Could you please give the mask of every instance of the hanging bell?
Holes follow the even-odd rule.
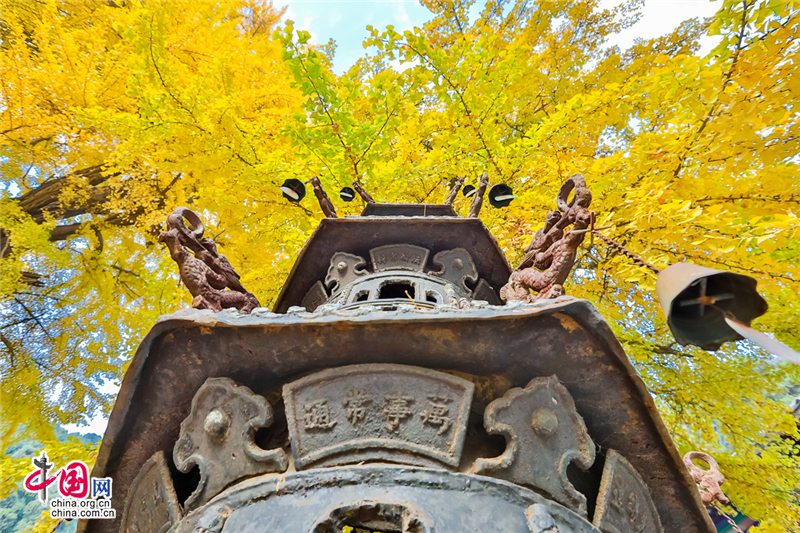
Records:
[[[496,208],[500,208],[507,207],[515,197],[511,188],[511,187],[505,184],[497,184],[492,187],[489,192],[489,201],[492,206]]]
[[[679,263],[670,266],[662,271],[657,278],[656,291],[674,337],[681,345],[692,344],[709,351],[717,351],[724,342],[743,339],[741,326],[748,329],[752,320],[764,314],[768,308],[767,302],[756,292],[757,281],[752,277],[703,267],[687,263]]]
[[[468,198],[474,196],[477,192],[477,190],[473,185],[469,184],[462,189],[463,196]]]
[[[281,191],[284,197],[291,202],[300,202],[304,197],[306,192],[304,183],[297,179],[291,178],[286,180],[280,188]]]
[[[340,198],[346,202],[349,202],[354,200],[356,194],[353,188],[349,187],[343,187],[340,192]]]

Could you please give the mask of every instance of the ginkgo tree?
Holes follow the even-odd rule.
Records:
[[[178,308],[184,295],[162,250],[155,243],[165,214],[179,205],[192,205],[220,222],[210,228],[238,242],[269,240],[288,225],[309,229],[313,223],[303,210],[284,210],[271,184],[284,170],[293,148],[281,131],[299,107],[299,95],[281,61],[281,48],[270,35],[281,14],[262,2],[2,2],[2,155],[0,163],[4,186],[0,207],[2,288],[2,394],[0,398],[3,443],[29,435],[55,446],[52,424],[80,422],[100,409],[107,413],[112,398],[100,390],[107,381],[118,381],[138,341],[159,315]],[[237,266],[250,262],[251,285],[269,305],[269,291],[278,285],[298,242],[289,242],[284,254],[279,240],[271,266],[260,261],[250,246],[235,246],[244,255],[228,254]],[[4,491],[13,490],[15,480],[3,480]],[[260,216],[265,209],[275,216]]]
[[[713,20],[689,20],[665,37],[638,41],[627,51],[605,45],[609,37],[636,22],[639,4],[630,1],[605,10],[595,1],[488,1],[472,20],[469,0],[425,1],[432,21],[411,31],[367,28],[364,56],[343,75],[330,69],[334,47],[310,45],[310,35],[287,21],[271,33],[280,14],[257,2],[159,3],[4,3],[3,18],[3,227],[3,420],[6,437],[42,433],[54,422],[71,422],[109,401],[97,391],[102,379],[119,379],[135,346],[157,315],[187,304],[166,253],[154,241],[161,221],[176,205],[190,205],[205,217],[208,229],[264,307],[271,304],[299,248],[322,215],[312,196],[298,205],[283,201],[277,187],[284,179],[318,176],[330,195],[355,180],[380,201],[441,203],[459,176],[476,185],[478,174],[513,187],[516,198],[507,209],[484,208],[480,216],[516,264],[568,175],[581,171],[594,195],[592,206],[605,233],[660,268],[681,260],[755,276],[770,308],[757,327],[800,349],[798,210],[798,78],[796,70],[800,16],[796,2],[725,0]],[[792,531],[800,519],[796,503],[800,474],[797,425],[782,397],[800,384],[800,371],[747,344],[733,342],[714,354],[675,344],[653,293],[655,276],[597,240],[586,239],[566,291],[589,300],[608,319],[652,393],[680,451],[701,449],[716,457],[729,482],[723,487],[740,510],[761,521],[761,531]],[[719,45],[705,57],[698,54],[700,36],[717,35]],[[339,214],[358,214],[361,204],[336,202]],[[461,197],[454,206],[465,215],[469,201]]]

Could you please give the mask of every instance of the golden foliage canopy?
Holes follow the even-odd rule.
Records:
[[[74,422],[110,403],[99,389],[105,380],[118,381],[135,346],[156,317],[188,303],[167,254],[154,242],[161,222],[176,205],[188,205],[205,216],[209,232],[264,306],[270,306],[295,256],[322,214],[312,200],[290,206],[276,188],[285,178],[319,176],[330,194],[356,179],[381,201],[442,202],[455,179],[487,172],[493,183],[510,183],[518,197],[507,210],[484,209],[481,217],[514,263],[552,205],[560,184],[575,171],[586,175],[601,225],[613,225],[606,233],[661,268],[680,260],[753,275],[772,309],[757,325],[798,350],[800,346],[799,140],[798,3],[782,1],[725,0],[714,20],[688,20],[667,37],[639,41],[626,51],[605,44],[610,36],[635,22],[639,5],[632,1],[604,11],[597,2],[489,0],[475,21],[468,19],[469,0],[422,0],[434,15],[424,27],[405,32],[368,28],[363,59],[342,75],[334,74],[329,63],[335,47],[309,45],[310,36],[287,22],[273,33],[282,14],[254,0],[232,2],[3,2],[2,25],[2,269],[2,428],[6,439],[22,434],[47,435],[51,424]],[[800,520],[795,494],[800,483],[796,424],[781,395],[798,388],[800,372],[745,343],[731,344],[714,354],[674,344],[654,297],[654,276],[597,242],[586,242],[566,291],[592,301],[610,322],[649,387],[681,453],[698,448],[713,454],[728,478],[727,491],[740,510],[761,521],[761,531],[788,531]],[[719,35],[720,43],[708,56],[697,55],[700,36]],[[341,204],[339,214],[357,214],[361,206]]]

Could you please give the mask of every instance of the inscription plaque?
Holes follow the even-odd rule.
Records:
[[[393,269],[401,269],[417,271],[422,271],[426,264],[429,250],[425,248],[409,244],[395,244],[377,247],[370,250],[370,255],[375,272]]]
[[[335,465],[353,463],[368,459],[401,460],[406,463],[426,466],[458,466],[474,387],[471,382],[443,373],[409,366],[385,364],[367,364],[350,366],[322,371],[284,386],[283,393],[295,465],[299,470],[314,464]]]

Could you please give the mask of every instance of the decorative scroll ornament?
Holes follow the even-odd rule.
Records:
[[[169,470],[166,463],[163,451],[158,451],[146,461],[131,484],[126,500],[122,517],[120,531],[124,532],[139,533],[151,532],[156,533],[164,533],[182,518],[182,512],[172,482]]]
[[[720,487],[725,481],[724,476],[719,469],[718,463],[709,455],[703,452],[691,451],[684,455],[683,460],[694,480],[700,486],[701,500],[706,505],[711,505],[716,500],[724,504],[729,503],[729,500],[722,491]],[[693,463],[693,459],[698,459],[706,462],[709,466],[709,470],[704,470],[700,468]]]
[[[403,365],[368,364],[349,366],[321,371],[284,386],[283,393],[295,466],[299,471],[312,465],[333,466],[355,463],[365,460],[380,460],[425,466],[458,466],[460,459],[474,386],[471,382],[444,373]]]
[[[577,250],[583,240],[591,222],[592,215],[588,210],[592,197],[581,173],[568,178],[562,186],[557,197],[557,204],[560,211],[552,211],[547,214],[544,228],[535,235],[522,262],[512,274],[508,284],[501,289],[500,296],[503,300],[519,300],[531,302],[541,299],[551,299],[565,294],[563,285],[572,269],[577,254]],[[568,197],[574,189],[573,201],[568,202]],[[572,230],[564,234],[564,230],[569,225],[573,226]],[[531,289],[537,294],[530,294]]]
[[[614,450],[609,450],[603,471],[593,524],[604,533],[663,533],[660,520],[646,484],[633,466],[620,454]]]
[[[200,388],[192,400],[191,414],[181,423],[180,439],[175,444],[173,455],[177,469],[186,473],[195,465],[199,465],[201,478],[198,486],[185,503],[186,509],[193,509],[205,503],[231,483],[243,478],[264,473],[285,471],[287,467],[287,458],[281,449],[266,451],[254,444],[255,429],[271,426],[273,414],[269,403],[262,397],[253,393],[249,388],[237,385],[229,378],[209,378]]]
[[[478,277],[478,273],[471,256],[468,251],[462,248],[442,251],[436,254],[433,259],[432,263],[442,269],[438,272],[430,272],[430,274],[444,279],[454,284],[468,294],[473,293],[467,286],[465,282],[469,280],[473,283],[477,281]]]
[[[362,257],[343,252],[337,252],[332,256],[327,274],[325,280],[325,285],[331,288],[333,292],[342,289],[346,286],[355,281],[361,276],[368,274],[363,268],[367,263]]]
[[[484,417],[484,426],[490,434],[500,434],[506,437],[508,447],[500,457],[489,459],[478,458],[472,469],[474,473],[489,475],[545,491],[555,500],[585,516],[587,512],[586,498],[573,487],[567,477],[567,467],[572,460],[584,471],[594,463],[595,450],[583,420],[575,409],[572,397],[555,376],[545,378],[535,378],[524,389],[516,388],[510,390],[503,397],[493,401],[486,409]]]
[[[209,309],[216,312],[229,308],[234,308],[247,315],[260,304],[256,297],[242,286],[239,280],[239,276],[225,257],[217,252],[216,245],[212,239],[203,238],[204,227],[199,217],[192,211],[184,207],[178,207],[167,219],[167,231],[160,233],[159,241],[166,243],[172,258],[179,265],[180,277],[193,296],[192,308]],[[193,229],[189,230],[184,223],[184,218],[189,221]]]

